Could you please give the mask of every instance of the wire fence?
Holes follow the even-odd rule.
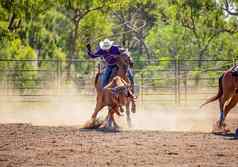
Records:
[[[145,61],[135,61],[134,69],[134,73],[136,93],[140,102],[145,103],[164,103],[185,104],[206,99],[208,96],[212,96],[217,91],[218,79],[222,72],[227,69],[236,64],[237,60],[185,60],[174,59],[170,60],[154,60],[149,62]],[[71,96],[88,96],[94,99],[95,95],[94,85],[93,83],[98,62],[94,61],[74,60],[72,61],[73,67],[70,71],[67,68],[67,61],[53,60],[30,60],[0,59],[0,93],[1,97],[8,97],[21,96],[28,100],[41,99],[42,96],[70,95]],[[70,78],[66,78],[69,71],[70,72]],[[74,85],[73,89],[66,85]]]

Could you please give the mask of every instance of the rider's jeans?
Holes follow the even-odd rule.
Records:
[[[118,67],[115,65],[108,65],[105,67],[105,71],[104,69],[101,80],[102,82],[100,83],[103,85],[101,85],[103,89],[108,83],[108,79],[109,80],[113,70]]]
[[[111,75],[114,70],[118,70],[116,69],[117,67],[117,65],[107,65],[102,75],[102,80],[101,78],[102,83],[101,81],[102,85],[101,83],[102,88],[103,88],[107,85]],[[134,83],[133,78],[133,74],[131,69],[129,68],[128,67],[127,75],[129,79],[131,82],[132,83]]]

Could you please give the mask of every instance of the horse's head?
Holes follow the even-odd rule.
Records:
[[[126,69],[131,66],[133,65],[133,61],[130,55],[129,51],[127,51],[123,52],[120,56],[117,57],[117,65],[120,67],[124,67],[122,68]]]

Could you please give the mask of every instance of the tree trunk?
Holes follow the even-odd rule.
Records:
[[[71,42],[70,46],[70,50],[68,59],[67,72],[67,79],[68,81],[71,77],[71,72],[72,68],[71,70],[73,63],[73,61],[76,57],[76,49],[77,41],[78,33],[79,25],[79,21],[77,20],[78,21],[74,21],[74,29],[72,33],[71,31],[71,39],[69,41]]]

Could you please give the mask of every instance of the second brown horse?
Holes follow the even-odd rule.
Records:
[[[216,125],[213,130],[213,132],[216,132],[217,129],[224,130],[222,131],[226,133],[230,130],[227,128],[226,129],[225,119],[227,116],[229,112],[238,102],[238,73],[237,71],[238,67],[236,66],[234,66],[223,73],[223,74],[219,79],[219,86],[217,95],[208,99],[206,102],[201,105],[201,107],[207,104],[216,100],[219,100],[220,114],[219,120],[217,121]]]

